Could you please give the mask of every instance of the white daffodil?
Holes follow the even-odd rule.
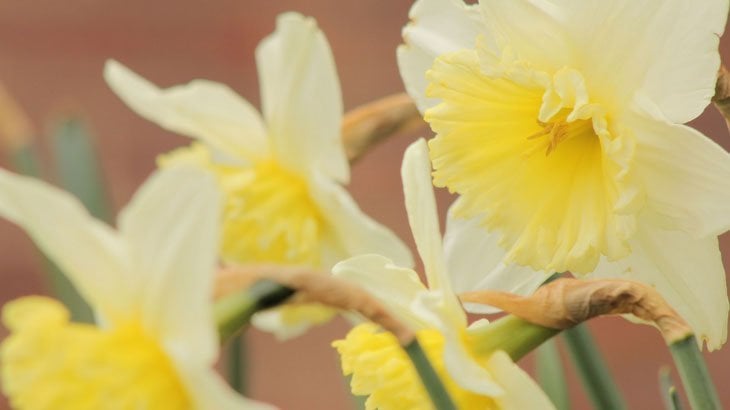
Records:
[[[508,355],[501,351],[484,351],[478,331],[483,325],[483,320],[467,328],[467,317],[449,283],[431,178],[427,147],[424,140],[419,140],[408,148],[403,161],[402,172],[406,206],[409,220],[418,251],[423,263],[429,287],[425,287],[414,270],[399,266],[382,255],[361,255],[339,263],[332,270],[335,275],[355,282],[369,291],[391,309],[393,313],[416,330],[419,341],[444,381],[446,387],[458,408],[548,409],[553,408],[546,396],[528,375],[512,362]],[[333,342],[342,357],[343,372],[352,375],[353,393],[368,396],[367,409],[429,409],[429,399],[407,357],[392,334],[381,332],[373,324],[363,324],[353,329],[344,340]]]
[[[192,168],[176,167],[158,173],[145,183],[119,217],[117,231],[91,217],[73,196],[39,181],[0,170],[0,215],[21,226],[35,242],[66,274],[95,312],[98,324],[69,323],[69,312],[57,301],[44,297],[25,297],[8,303],[3,310],[3,322],[11,333],[0,347],[3,392],[9,397],[13,408],[24,409],[227,409],[271,408],[243,398],[230,389],[212,367],[219,353],[219,343],[212,312],[212,291],[219,237],[220,195],[213,177]]]
[[[137,113],[167,129],[196,139],[199,143],[161,158],[161,166],[173,162],[187,162],[214,171],[225,193],[225,209],[222,236],[221,257],[228,263],[272,263],[309,266],[328,270],[337,262],[353,255],[374,252],[386,255],[403,264],[411,264],[411,257],[407,248],[394,234],[365,215],[342,186],[349,181],[349,167],[340,137],[342,104],[338,78],[329,45],[313,19],[294,13],[286,13],[278,17],[276,31],[259,44],[256,54],[259,71],[263,117],[246,101],[222,84],[201,80],[162,90],[114,61],[107,62],[105,77],[111,88]],[[290,307],[256,315],[254,323],[283,337],[296,335],[313,322],[325,321],[334,314],[332,310],[308,306],[299,308]]]
[[[506,251],[506,266],[526,265],[539,270],[639,280],[654,286],[691,324],[712,350],[726,341],[728,305],[725,277],[716,236],[730,228],[730,155],[695,129],[681,125],[699,115],[712,98],[719,61],[718,44],[728,13],[727,0],[580,1],[554,0],[480,1],[479,5],[467,5],[458,0],[419,0],[411,10],[412,21],[404,30],[405,44],[397,50],[402,78],[437,136],[430,143],[435,183],[462,195],[452,215],[462,219],[476,218]]]

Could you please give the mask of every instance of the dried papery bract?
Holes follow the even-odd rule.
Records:
[[[567,329],[597,316],[615,314],[632,314],[638,318],[656,324],[668,344],[682,340],[692,335],[692,329],[661,296],[654,288],[639,282],[620,280],[592,280],[560,279],[540,287],[532,296],[524,297],[504,292],[484,291],[462,293],[459,298],[464,302],[478,303],[494,306],[530,322],[553,329]]]
[[[389,96],[358,107],[345,114],[342,126],[342,137],[346,153],[350,163],[354,163],[363,156],[366,152],[377,144],[392,136],[418,129],[424,125],[422,118],[411,98],[406,94],[401,93]]]
[[[352,311],[360,314],[370,321],[379,325],[396,336],[402,346],[408,345],[416,338],[413,331],[394,317],[381,303],[367,292],[351,283],[314,270],[297,267],[286,267],[271,265],[251,265],[243,267],[230,267],[222,269],[218,274],[215,291],[215,298],[219,299],[236,292],[247,288],[257,281],[264,279],[272,280],[282,285],[296,290],[296,294],[288,302],[293,304],[318,303],[346,311]]]
[[[730,75],[724,65],[719,68],[715,91],[715,95],[712,100],[715,106],[725,119],[727,125],[730,129]]]

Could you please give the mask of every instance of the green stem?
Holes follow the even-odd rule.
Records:
[[[246,394],[246,349],[244,335],[237,334],[229,341],[227,361],[228,361],[228,380],[230,385],[237,391],[242,394]]]
[[[442,382],[431,365],[425,353],[416,339],[403,348],[410,358],[420,377],[426,390],[430,397],[436,410],[456,410],[456,407],[448,393]]]
[[[477,339],[474,353],[483,357],[487,357],[493,352],[499,350],[505,351],[512,359],[513,361],[517,361],[546,341],[560,332],[560,330],[548,328],[531,323],[512,315],[508,315],[499,319],[480,329],[474,329],[470,331],[470,337]]]
[[[554,340],[548,340],[536,350],[536,377],[545,392],[558,410],[570,410],[570,403],[563,365],[562,365],[558,348]]]
[[[666,410],[682,410],[682,407],[678,392],[671,377],[670,370],[667,366],[660,368],[659,376],[660,393]]]
[[[259,311],[268,308],[273,307],[282,303],[296,292],[295,290],[281,285],[275,282],[268,280],[260,280],[247,289],[225,297],[217,301],[214,307],[214,313],[221,341],[226,341],[249,323],[252,316]]]
[[[710,376],[703,357],[698,347],[698,344],[694,336],[689,337],[673,343],[669,347],[673,357],[692,409],[697,410],[703,410],[720,409],[722,408],[712,380]]]
[[[626,408],[625,403],[606,366],[587,328],[581,324],[563,332],[563,337],[571,357],[585,389],[595,408],[601,410],[617,410]]]

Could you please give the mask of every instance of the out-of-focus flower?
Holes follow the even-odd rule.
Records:
[[[250,104],[224,85],[203,80],[162,90],[112,60],[106,64],[105,77],[112,89],[137,113],[167,129],[194,138],[200,142],[161,157],[160,164],[186,162],[211,170],[216,174],[225,193],[221,256],[228,263],[272,263],[310,266],[327,270],[335,263],[353,255],[372,252],[382,253],[406,265],[412,262],[408,249],[394,234],[365,215],[341,185],[349,182],[349,167],[340,138],[342,106],[338,77],[328,43],[313,19],[287,12],[278,18],[276,31],[261,42],[256,52],[261,88],[263,119]],[[299,308],[289,307],[257,315],[253,323],[284,336],[291,336],[305,329],[310,323],[328,320],[335,311],[309,306]]]
[[[414,270],[399,266],[382,255],[361,255],[339,263],[332,269],[335,275],[353,281],[368,290],[391,309],[393,313],[416,330],[418,339],[435,368],[444,380],[447,389],[458,408],[470,409],[475,408],[544,409],[553,407],[540,388],[502,351],[483,351],[479,331],[485,325],[483,320],[468,327],[466,315],[451,288],[447,274],[435,201],[431,181],[427,146],[424,140],[418,140],[407,149],[402,166],[403,183],[409,220],[418,251],[422,259],[429,288],[425,287]],[[351,388],[356,395],[369,395],[367,409],[429,409],[430,400],[409,360],[393,335],[382,331],[372,324],[363,324],[354,328],[345,339],[332,343],[341,355],[344,374],[352,374]]]
[[[212,312],[212,290],[219,236],[220,194],[213,176],[185,166],[158,172],[145,183],[119,217],[117,231],[91,217],[80,202],[69,194],[36,180],[0,170],[0,214],[24,228],[37,244],[66,274],[95,312],[97,325],[70,323],[68,311],[57,301],[43,297],[24,297],[8,303],[3,309],[3,322],[11,332],[0,348],[3,390],[15,409],[83,409],[116,408],[225,409],[270,408],[241,397],[229,388],[212,367],[218,355],[219,344]]]
[[[467,5],[457,0],[420,0],[411,9],[412,23],[403,30],[406,43],[398,49],[399,63],[405,84],[437,135],[430,143],[435,183],[462,195],[452,214],[459,218],[476,218],[507,252],[505,262],[550,271],[641,280],[655,286],[689,322],[712,350],[726,341],[728,300],[717,235],[730,228],[730,156],[722,148],[692,128],[681,125],[699,115],[712,98],[719,61],[718,38],[723,31],[729,2],[720,0],[690,2],[677,0],[629,1],[482,1],[477,5]]]

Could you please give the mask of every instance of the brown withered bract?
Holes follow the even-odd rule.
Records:
[[[504,292],[490,291],[467,292],[460,295],[460,299],[465,302],[478,303],[496,307],[532,323],[555,329],[567,329],[597,316],[616,314],[632,314],[638,318],[656,324],[668,344],[681,340],[692,334],[692,330],[687,323],[661,296],[654,288],[643,283],[623,280],[582,280],[565,278],[548,283],[539,288],[533,295],[525,297]]]

